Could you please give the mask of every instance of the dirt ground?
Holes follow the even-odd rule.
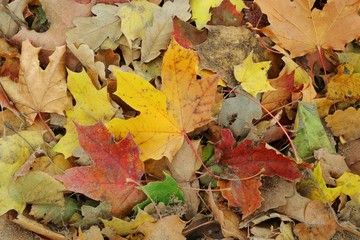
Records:
[[[35,234],[26,230],[8,220],[6,214],[0,217],[0,239],[3,240],[39,240],[39,236],[38,238]]]

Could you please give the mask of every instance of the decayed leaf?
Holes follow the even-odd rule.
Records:
[[[211,19],[208,24],[211,25],[218,25],[231,26],[240,27],[242,24],[243,16],[244,16],[241,11],[238,11],[236,5],[235,5],[230,1],[232,0],[222,0],[221,4],[219,6],[210,9]]]
[[[66,170],[64,176],[57,176],[57,179],[63,182],[67,189],[71,191],[82,193],[95,200],[110,201],[112,204],[112,213],[116,216],[123,216],[127,214],[135,204],[143,198],[142,193],[134,188],[134,183],[127,183],[125,179],[129,178],[137,181],[143,174],[143,165],[139,159],[139,150],[130,136],[124,138],[121,142],[115,143],[111,135],[101,122],[93,126],[87,127],[76,125],[78,132],[80,145],[95,163],[91,166],[77,167],[71,168]]]
[[[327,123],[327,126],[330,127],[332,133],[336,136],[340,136],[342,135],[345,139],[349,141],[354,140],[360,138],[360,109],[356,110],[355,108],[351,107],[343,111],[341,110],[337,110],[334,114],[328,115],[325,119]]]
[[[186,238],[182,235],[182,231],[186,224],[186,223],[181,220],[178,215],[171,215],[173,216],[168,216],[159,220],[155,223],[146,222],[140,226],[136,229],[145,235],[145,240],[166,239],[170,239],[185,240]]]
[[[192,11],[192,17],[195,21],[196,22],[196,26],[200,29],[204,27],[204,26],[211,18],[210,8],[213,8],[219,6],[223,0],[210,0],[206,1],[198,0],[190,0],[190,3]],[[236,5],[236,10],[240,12],[241,12],[243,8],[247,8],[242,0],[230,0],[232,4]]]
[[[322,10],[317,9],[313,7],[315,0],[302,0],[288,1],[276,0],[272,1],[264,0],[256,0],[255,2],[259,5],[263,13],[267,14],[270,25],[260,30],[279,45],[284,48],[290,51],[291,58],[301,56],[320,48],[338,50],[343,50],[346,43],[350,42],[355,38],[359,36],[360,18],[357,13],[360,0],[345,0],[341,1],[333,0],[327,2]]]
[[[156,90],[150,83],[135,74],[115,71],[118,87],[115,94],[136,110],[140,111],[140,115],[134,118],[128,119],[113,119],[107,125],[110,130],[114,133],[116,137],[125,136],[130,132],[133,136],[135,141],[141,148],[141,160],[154,159],[159,159],[165,156],[171,161],[184,142],[184,134],[203,126],[212,120],[211,113],[212,106],[215,100],[217,81],[217,76],[213,75],[200,80],[196,80],[196,70],[198,63],[197,55],[193,51],[184,49],[173,40],[164,56],[162,72],[162,87],[161,91]]]
[[[243,89],[255,97],[258,93],[270,91],[275,90],[269,83],[267,79],[267,72],[270,67],[270,61],[255,63],[253,61],[253,53],[251,52],[249,56],[239,65],[234,65],[234,73],[236,80],[240,82]]]
[[[215,202],[211,189],[209,189],[209,204],[215,219],[215,220],[219,222],[221,226],[221,230],[224,237],[234,237],[240,239],[247,239],[246,237],[246,233],[240,230],[239,226],[240,222],[239,218],[234,212],[229,209],[227,209],[223,206],[219,206]]]
[[[316,108],[315,104],[311,104],[301,101],[303,102],[299,102],[298,111],[296,116],[294,129],[297,131],[296,136],[293,142],[296,148],[298,154],[304,161],[313,162],[313,151],[325,147],[326,147],[330,153],[334,153],[335,150],[330,141],[327,135],[319,117]]]
[[[109,227],[114,230],[115,230],[118,235],[124,236],[129,235],[129,234],[138,232],[137,228],[141,225],[147,222],[151,223],[156,221],[148,214],[148,213],[140,209],[134,220],[129,222],[118,218],[113,217],[111,221],[102,219],[103,224],[104,223],[105,227]]]
[[[84,70],[80,73],[69,71],[68,78],[68,88],[77,102],[73,109],[66,111],[67,118],[67,122],[65,126],[66,130],[65,136],[61,138],[57,145],[53,149],[54,151],[63,153],[66,158],[70,157],[77,146],[79,146],[78,137],[74,123],[74,121],[83,125],[92,125],[100,121],[105,122],[109,121],[114,114],[116,110],[111,104],[108,96],[107,89],[105,88],[98,90],[95,88],[85,71]]]
[[[354,73],[354,66],[347,64],[338,67],[336,75],[330,78],[328,84],[326,97],[333,100],[342,100],[342,101],[346,100],[348,101],[360,99],[360,73]]]
[[[152,3],[145,0],[136,0],[131,2],[122,4],[120,6],[120,10],[118,11],[118,15],[121,19],[121,30],[126,37],[128,41],[130,46],[132,46],[131,42],[137,38],[143,39],[145,36],[146,29],[151,26],[152,21],[154,12],[161,8],[157,5]]]
[[[101,202],[98,206],[94,207],[87,205],[85,205],[81,206],[81,213],[83,217],[83,218],[72,225],[77,226],[84,228],[87,228],[93,225],[95,225],[101,223],[101,219],[110,219],[111,217],[111,203],[109,202]]]
[[[67,44],[76,43],[84,43],[88,45],[92,50],[98,49],[105,40],[113,42],[117,41],[120,37],[122,33],[120,29],[121,29],[121,22],[120,18],[116,15],[119,10],[119,7],[110,5],[98,4],[91,8],[92,13],[96,15],[92,17],[80,17],[76,18],[73,22],[76,27],[71,29],[66,32],[66,40]]]
[[[31,41],[35,46],[41,47],[46,50],[54,50],[58,46],[64,45],[66,37],[65,33],[69,28],[73,27],[73,20],[77,17],[83,17],[91,15],[90,8],[95,4],[95,0],[93,0],[86,4],[81,4],[74,0],[65,0],[61,1],[53,0],[40,0],[40,2],[48,20],[51,24],[49,29],[45,32],[42,33],[22,28],[12,39],[19,42],[23,42],[27,39]]]
[[[53,54],[50,57],[50,62],[44,71],[39,65],[38,55],[41,49],[33,47],[28,40],[22,43],[22,52],[20,60],[20,64],[19,83],[16,83],[7,78],[0,78],[0,81],[5,90],[19,111],[23,113],[29,123],[33,123],[37,115],[42,112],[53,113],[64,115],[63,111],[68,108],[70,102],[67,93],[64,60],[63,55],[65,51],[65,46],[57,47]]]
[[[240,207],[242,209],[243,217],[244,218],[248,216],[261,206],[262,199],[258,188],[261,186],[261,176],[278,176],[293,181],[301,177],[301,175],[297,168],[293,166],[292,160],[278,153],[274,150],[266,147],[265,143],[254,144],[252,141],[246,140],[235,146],[235,140],[230,130],[228,129],[222,129],[222,140],[217,145],[215,149],[215,153],[220,164],[222,164],[227,170],[222,173],[226,178],[233,179],[228,181],[224,180],[219,180],[218,183],[222,189],[222,193],[229,203],[229,205]],[[231,191],[225,189],[230,187]]]
[[[182,0],[176,0],[173,2],[169,1],[164,4],[161,9],[154,12],[153,21],[151,27],[146,28],[145,36],[142,43],[141,54],[141,60],[144,62],[148,62],[154,59],[160,55],[160,50],[166,49],[171,39],[171,34],[173,30],[173,25],[172,20],[174,16],[176,16],[183,21],[187,21],[192,15],[188,12],[190,5]]]

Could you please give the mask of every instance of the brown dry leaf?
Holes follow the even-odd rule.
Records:
[[[307,205],[311,200],[307,198],[303,197],[297,192],[295,191],[294,195],[290,197],[286,198],[287,202],[287,204],[279,207],[274,210],[300,222],[304,222],[305,218],[305,209]]]
[[[336,232],[337,226],[338,228],[336,221],[327,205],[318,200],[310,202],[306,207],[305,212],[305,221],[296,225],[294,229],[294,232],[299,239],[310,240],[315,239],[330,240]]]
[[[196,215],[198,211],[200,200],[198,196],[198,192],[199,191],[195,190],[200,188],[199,181],[195,175],[195,171],[201,167],[201,163],[196,159],[196,156],[191,146],[186,142],[185,142],[177,153],[174,158],[170,163],[168,160],[168,168],[170,169],[171,173],[174,178],[178,183],[183,192],[186,205],[186,210],[185,215],[186,219],[190,219]],[[200,144],[200,140],[192,142],[194,149],[199,149]]]
[[[344,64],[337,68],[337,74],[329,79],[329,83],[328,84],[326,97],[333,100],[341,100],[343,101],[356,100],[360,98],[360,73],[354,73],[354,67],[348,64]]]
[[[81,4],[74,0],[64,0],[60,1],[56,0],[40,0],[41,5],[45,13],[47,18],[51,25],[49,29],[45,32],[41,33],[23,28],[13,37],[13,41],[14,40],[20,43],[27,39],[31,41],[35,46],[41,47],[46,50],[54,50],[56,46],[60,46],[65,44],[66,35],[65,34],[66,31],[74,26],[73,21],[77,17],[82,17],[91,16],[90,8],[94,5],[96,1],[94,0],[87,4]]]
[[[239,216],[236,215],[236,213],[224,207],[219,206],[219,203],[216,204],[213,195],[211,191],[211,189],[209,189],[209,204],[212,211],[212,213],[215,219],[216,220],[220,223],[222,231],[224,237],[234,237],[240,239],[247,239],[247,237],[246,232],[243,231],[239,229],[240,220]]]
[[[334,114],[326,116],[325,121],[327,122],[327,126],[331,128],[331,133],[332,131],[333,135],[338,136],[342,135],[346,141],[349,141],[354,140],[360,138],[360,109],[356,110],[355,108],[351,107],[344,111],[342,110],[337,110]]]
[[[339,146],[339,153],[344,156],[345,156],[345,160],[348,166],[351,170],[351,172],[356,174],[360,175],[360,147],[359,149],[360,143],[360,139],[359,139],[352,141]]]
[[[314,156],[317,161],[318,159],[321,164],[322,171],[322,175],[327,185],[328,184],[333,186],[337,186],[335,180],[341,176],[344,172],[349,171],[348,167],[345,161],[345,157],[341,156],[342,155],[329,153],[328,152],[327,148],[322,148],[314,151]]]
[[[360,18],[358,15],[360,0],[344,0],[338,1],[332,0],[327,2],[322,10],[317,9],[313,7],[315,0],[295,0],[291,1],[275,0],[270,1],[266,0],[255,0],[260,7],[263,13],[267,14],[270,25],[260,30],[279,45],[284,48],[290,51],[291,58],[302,56],[308,53],[322,48],[326,49],[343,50],[346,43],[351,41],[359,36],[360,22]]]
[[[22,43],[22,52],[20,60],[20,64],[19,83],[15,83],[8,78],[0,78],[0,81],[8,95],[14,103],[18,110],[23,113],[29,123],[33,123],[37,115],[42,112],[52,113],[56,113],[63,116],[65,108],[66,110],[71,102],[67,94],[66,76],[64,62],[64,58],[65,46],[57,47],[54,52],[50,57],[50,62],[44,71],[39,65],[38,55],[41,49],[33,47],[30,42],[27,40]]]
[[[165,240],[170,239],[183,240],[187,239],[182,235],[182,230],[183,230],[186,224],[186,223],[181,220],[178,215],[172,215],[161,219],[155,223],[146,222],[136,229],[145,235],[145,240]]]

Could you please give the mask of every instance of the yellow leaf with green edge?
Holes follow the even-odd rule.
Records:
[[[358,100],[360,97],[360,73],[354,73],[354,67],[349,64],[345,64],[337,67],[337,74],[331,77],[328,84],[326,97],[333,100],[343,100],[341,101],[350,100]]]
[[[137,38],[143,39],[145,36],[146,29],[151,26],[153,18],[153,13],[157,10],[162,9],[157,5],[153,3],[144,0],[135,0],[128,3],[121,4],[119,9],[118,15],[121,19],[121,30],[128,40],[131,47],[131,41]]]
[[[10,136],[6,136],[0,139],[0,162],[11,164],[16,162],[22,157],[28,158],[31,154],[30,151],[44,144],[42,133],[41,131],[22,131]]]
[[[71,156],[74,149],[79,146],[78,135],[74,123],[74,121],[79,124],[85,126],[93,125],[100,121],[105,123],[110,120],[116,111],[116,109],[111,105],[106,88],[98,90],[95,88],[91,80],[85,71],[78,73],[73,72],[69,70],[68,73],[68,88],[76,101],[76,105],[70,110],[66,111],[67,122],[65,126],[66,130],[66,133],[55,146],[53,150],[64,154],[65,158],[67,158]]]
[[[337,53],[338,57],[339,57],[340,63],[347,63],[353,66],[354,66],[354,73],[360,73],[360,53],[350,52],[344,52],[340,53]]]
[[[245,91],[249,93],[255,97],[258,93],[270,91],[275,90],[268,81],[267,76],[267,71],[269,70],[271,61],[267,61],[256,63],[254,63],[252,58],[253,54],[251,53],[241,64],[234,66],[234,74],[237,81],[241,82],[241,86]]]
[[[217,75],[213,75],[197,80],[196,73],[196,69],[198,69],[198,58],[194,51],[183,48],[174,40],[172,40],[169,47],[164,56],[162,71],[162,88],[160,92],[147,81],[133,73],[120,72],[115,69],[115,74],[117,81],[117,91],[114,93],[133,108],[140,112],[138,116],[126,120],[115,118],[110,121],[107,125],[108,129],[119,139],[124,137],[130,132],[141,150],[141,160],[154,159],[161,159],[164,155],[171,161],[174,156],[181,147],[185,138],[185,134],[205,125],[213,119],[211,113],[217,91]]]
[[[107,220],[101,219],[105,226],[115,230],[116,233],[122,236],[125,236],[137,232],[137,227],[147,222],[155,222],[155,219],[151,217],[148,213],[140,209],[139,208],[136,218],[132,221],[128,222],[124,220],[114,217],[113,217],[111,221]]]
[[[221,3],[224,0],[190,0],[190,3],[192,11],[192,18],[195,22],[198,29],[202,29],[211,18],[210,8],[218,7]],[[230,2],[236,6],[236,10],[240,12],[244,8],[246,8],[246,6],[242,0],[230,0]]]
[[[19,200],[13,199],[10,195],[9,189],[10,191],[9,185],[14,181],[13,178],[14,173],[17,171],[26,160],[29,155],[30,155],[30,151],[27,149],[25,150],[24,150],[16,163],[12,164],[5,163],[0,161],[0,173],[1,171],[0,178],[0,216],[7,212],[8,211],[13,209],[20,213],[25,209],[25,203]]]
[[[342,192],[347,195],[350,196],[351,199],[356,199],[356,200],[360,205],[360,176],[358,175],[347,172],[345,172],[341,177],[336,180],[337,186],[340,187]]]

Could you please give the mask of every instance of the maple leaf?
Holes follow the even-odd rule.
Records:
[[[67,111],[66,110],[67,122],[65,126],[66,130],[65,136],[61,138],[57,145],[53,149],[54,151],[63,153],[66,158],[70,157],[77,146],[79,146],[78,138],[75,126],[73,121],[83,125],[92,125],[100,121],[105,122],[109,121],[114,114],[116,110],[111,104],[108,98],[107,88],[97,90],[84,70],[78,74],[69,70],[68,79],[68,88],[76,100],[76,104],[74,108]]]
[[[243,218],[248,216],[261,206],[262,197],[261,199],[259,188],[261,185],[261,176],[277,176],[293,181],[301,177],[301,174],[296,167],[292,166],[293,161],[286,157],[269,148],[263,143],[255,144],[249,140],[244,141],[235,146],[235,140],[230,130],[228,129],[222,129],[222,140],[216,145],[215,152],[220,165],[221,164],[228,169],[221,173],[228,178],[234,180],[219,180],[218,184],[219,184],[222,190],[222,193],[229,203],[229,205],[241,207]],[[231,192],[224,189],[228,187],[231,187]]]
[[[144,168],[142,163],[139,159],[139,150],[130,135],[119,142],[115,143],[110,133],[103,124],[100,122],[93,126],[87,127],[76,125],[79,137],[79,141],[81,146],[84,150],[92,159],[95,164],[88,166],[75,167],[66,170],[64,176],[55,176],[58,180],[62,181],[68,190],[81,193],[95,200],[108,201],[112,203],[112,213],[116,216],[122,216],[140,200],[142,200],[143,196],[140,191],[136,190],[133,183],[127,183],[125,179],[129,178],[135,180],[140,179],[144,172]]]
[[[270,91],[275,90],[269,83],[267,79],[267,71],[269,70],[271,61],[267,61],[256,63],[253,62],[253,53],[251,52],[250,54],[241,64],[234,66],[234,74],[236,79],[240,82],[243,89],[255,97],[258,93]]]
[[[197,45],[203,42],[207,39],[207,33],[204,29],[203,31],[199,30],[195,27],[189,23],[183,21],[176,17],[173,20],[173,31],[172,35],[175,40],[183,47],[189,49],[192,45]]]
[[[13,40],[20,42],[24,41],[27,39],[31,41],[35,46],[40,46],[44,49],[49,50],[54,50],[56,46],[60,46],[65,44],[66,37],[65,33],[69,28],[73,27],[73,20],[77,17],[83,17],[91,15],[90,8],[95,4],[94,0],[87,4],[82,4],[78,3],[74,0],[65,0],[61,1],[53,0],[40,0],[41,5],[45,13],[47,18],[51,25],[49,29],[45,32],[40,33],[34,30],[30,30],[23,28],[13,37]]]
[[[115,71],[118,87],[115,94],[136,110],[140,111],[140,115],[130,119],[113,119],[106,126],[114,133],[116,137],[125,137],[130,131],[133,136],[135,141],[141,148],[141,160],[154,159],[159,159],[165,156],[171,161],[173,157],[183,144],[185,134],[205,125],[212,120],[211,113],[212,106],[215,101],[215,97],[217,88],[217,75],[213,75],[200,80],[196,80],[196,69],[198,65],[198,59],[195,52],[182,48],[176,41],[172,40],[168,49],[164,56],[162,72],[162,87],[161,91],[157,90],[148,82],[135,74]]]
[[[255,2],[259,5],[263,13],[267,14],[270,25],[260,30],[280,46],[290,51],[290,55],[292,58],[301,56],[313,51],[322,48],[326,49],[343,50],[346,43],[347,43],[359,36],[360,18],[358,15],[360,0],[332,0],[327,2],[321,11],[313,7],[315,0],[297,0],[291,1],[275,0],[271,1],[265,0],[256,0]]]
[[[327,121],[327,126],[330,127],[332,133],[336,136],[344,136],[345,140],[351,141],[360,138],[360,127],[359,129],[360,124],[359,120],[360,116],[360,110],[352,107],[350,107],[343,111],[341,110],[337,110],[334,114],[328,115],[325,119],[326,123]]]
[[[38,55],[41,49],[33,47],[30,42],[27,40],[22,43],[22,53],[20,59],[19,83],[16,83],[7,78],[0,78],[0,82],[11,99],[14,103],[18,110],[26,116],[29,123],[33,123],[37,115],[42,112],[53,113],[64,115],[63,111],[69,106],[70,102],[67,93],[64,61],[65,46],[57,47],[54,52],[50,57],[50,61],[45,70],[42,69],[39,65]]]

